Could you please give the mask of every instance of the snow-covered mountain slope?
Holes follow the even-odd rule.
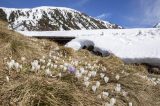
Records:
[[[90,46],[94,46],[94,50],[96,53],[96,51],[100,52],[104,55],[108,54],[109,53],[116,55],[118,57],[119,57],[127,63],[146,63],[152,65],[160,66],[160,29],[154,28],[150,29],[118,29],[98,30],[93,30],[92,33],[97,34],[97,36],[80,36],[73,40],[67,44],[65,45],[68,47],[70,47],[76,50],[82,49],[85,45],[86,47]],[[76,33],[82,35],[91,33],[92,32],[90,31],[81,31]],[[76,34],[75,32],[72,33]]]
[[[106,21],[99,20],[85,14],[73,9],[62,7],[53,7],[41,6],[43,7],[39,7],[30,9],[22,9],[8,8],[0,7],[0,19],[6,20],[8,21],[10,25],[9,26],[10,28],[18,31],[46,31],[65,30],[86,29],[110,29],[123,28],[115,24],[112,24]]]
[[[160,28],[160,23],[158,23],[153,27],[156,28]]]

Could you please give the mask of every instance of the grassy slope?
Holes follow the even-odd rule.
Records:
[[[54,50],[58,45],[52,42],[45,40],[41,40],[33,38],[28,38],[6,28],[7,23],[0,21],[0,80],[0,105],[4,106],[8,105],[29,106],[35,106],[37,105],[42,106],[46,105],[51,106],[101,106],[108,101],[113,97],[117,99],[116,106],[128,106],[128,102],[132,102],[134,106],[160,106],[160,85],[155,85],[147,78],[143,78],[143,76],[147,76],[147,70],[142,66],[126,65],[119,59],[113,56],[110,56],[105,58],[99,57],[89,53],[88,51],[82,50],[76,52],[71,49],[62,47],[58,50]],[[87,89],[84,87],[82,78],[78,79],[72,74],[68,74],[65,70],[63,72],[61,68],[51,69],[53,75],[57,76],[57,73],[62,72],[62,78],[54,77],[56,78],[48,77],[46,76],[42,68],[38,73],[34,73],[29,71],[31,67],[30,64],[31,61],[42,58],[42,56],[45,56],[45,60],[51,59],[54,64],[60,65],[66,63],[64,62],[70,63],[73,61],[79,61],[79,65],[75,67],[78,69],[82,67],[86,67],[88,63],[92,65],[96,64],[100,67],[94,67],[94,70],[97,70],[98,75],[96,77],[89,79],[93,86],[94,83],[95,85],[95,81],[100,81],[101,85],[95,94],[91,89],[91,84]],[[6,68],[6,62],[10,60],[10,58],[14,59],[23,65],[22,71],[18,72],[14,69],[9,71]],[[121,84],[124,91],[128,92],[128,96],[123,96],[122,92],[115,92],[114,88],[117,83]],[[108,83],[106,85],[99,75],[102,72],[104,73],[110,78]],[[97,95],[98,95],[103,91],[109,92],[109,97],[100,99],[97,99]],[[54,58],[48,55],[51,51],[53,52],[52,56],[60,56],[56,63]],[[22,56],[27,58],[26,59],[25,63],[22,63],[21,58]],[[120,79],[118,81],[114,78],[118,74],[120,75]],[[8,83],[6,80],[6,76],[9,76],[10,81]],[[92,69],[88,68],[86,69],[92,72]],[[105,66],[106,70],[104,72],[103,69]],[[61,56],[57,55],[61,53]]]

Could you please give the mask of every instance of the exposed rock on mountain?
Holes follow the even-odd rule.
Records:
[[[0,10],[0,18],[9,22],[10,25],[9,26],[10,28],[19,31],[47,31],[64,30],[68,30],[87,29],[110,29],[123,28],[115,24],[112,24],[106,21],[99,20],[85,14],[73,9],[62,7],[46,7],[42,6],[44,7],[40,7],[29,9],[21,9],[9,8],[5,8],[1,7]]]
[[[158,23],[153,27],[156,28],[160,28],[160,23]]]

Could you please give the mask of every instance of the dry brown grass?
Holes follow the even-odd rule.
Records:
[[[64,56],[70,56],[74,57],[75,53],[75,51],[71,48],[69,48],[61,46],[59,52],[62,52],[60,53]]]
[[[0,105],[4,106],[9,105],[28,106],[73,106],[100,106],[100,101],[96,101],[96,97],[92,95],[89,93],[82,91],[83,87],[77,86],[75,82],[77,82],[77,79],[76,79],[71,75],[64,76],[61,80],[50,78],[43,77],[40,75],[33,75],[25,76],[17,75],[18,78],[14,79],[9,82],[9,84],[5,83],[0,91],[1,100],[0,101]],[[72,80],[70,79],[74,79],[76,81],[72,83],[68,83]]]
[[[17,56],[19,56],[15,58],[17,58],[23,56],[28,57],[28,58],[40,56],[45,55],[47,55],[48,51],[53,48],[57,46],[57,44],[53,42],[46,40],[39,40],[31,38],[30,38],[23,36],[20,34],[11,30],[6,29],[8,28],[0,27],[0,51],[4,51],[2,52],[0,52],[0,58],[2,58],[6,56],[8,57],[13,56],[11,57]],[[1,25],[3,22],[0,21]]]
[[[7,28],[8,27],[8,23],[0,19],[0,28]]]
[[[80,62],[78,67],[85,67],[84,62],[90,63],[92,65],[94,64],[101,65],[106,68],[106,71],[102,71],[101,69],[96,69],[99,75],[102,72],[106,74],[110,79],[108,84],[105,84],[103,80],[98,76],[92,79],[91,82],[93,85],[98,79],[101,83],[101,86],[95,94],[92,91],[90,86],[86,89],[83,84],[83,79],[79,79],[75,78],[72,74],[65,74],[61,79],[55,78],[50,78],[45,76],[44,73],[33,73],[29,72],[30,66],[30,62],[35,59],[39,59],[43,56],[48,57],[49,52],[54,49],[58,45],[53,42],[47,40],[43,40],[32,38],[25,37],[13,31],[7,29],[3,27],[0,27],[0,99],[0,105],[5,106],[10,106],[8,105],[17,106],[102,106],[103,103],[109,101],[111,97],[115,97],[117,100],[116,106],[128,106],[128,102],[132,102],[134,106],[160,106],[160,85],[153,85],[153,83],[146,79],[141,76],[147,76],[147,71],[145,67],[140,65],[139,66],[133,65],[127,65],[123,63],[120,59],[114,56],[102,57],[96,56],[85,50],[81,50],[77,52],[69,48],[61,47],[57,52],[63,55],[62,59],[57,62],[60,64],[64,64],[62,60],[68,61],[68,57],[72,57],[72,60],[76,60]],[[5,58],[11,57],[20,63],[20,59],[22,56],[26,57],[26,64],[24,68],[21,72],[17,72],[13,70],[9,73],[6,69],[6,63],[4,59]],[[128,92],[128,97],[123,97],[122,93],[118,93],[114,91],[115,85],[118,83],[122,85],[122,89]],[[103,91],[109,91],[109,97],[104,100],[97,99],[97,95]],[[120,76],[120,80],[116,81],[115,77],[118,73]],[[6,76],[9,76],[10,82],[6,82]],[[0,24],[7,24],[0,21]],[[61,70],[57,69],[56,71],[60,72]],[[52,70],[54,74],[55,70]]]
[[[20,61],[20,58],[23,56],[27,58],[26,63],[30,63],[32,60],[42,58],[40,57],[44,56],[48,57],[49,51],[58,46],[57,45],[57,44],[53,42],[47,40],[43,40],[32,38],[25,37],[13,31],[7,29],[3,27],[0,27],[0,68],[1,66],[0,73],[0,105],[4,106],[8,105],[29,106],[72,106],[87,106],[89,105],[96,106],[100,105],[100,102],[96,102],[96,96],[87,97],[90,96],[90,93],[86,94],[73,83],[69,83],[73,76],[69,76],[63,77],[62,81],[60,80],[48,78],[41,73],[37,74],[29,73],[27,68],[31,68],[27,64],[24,69],[19,73],[17,73],[13,69],[9,75],[8,70],[7,72],[5,63],[6,65],[4,58],[8,58],[11,57],[12,59],[16,59],[16,61]],[[60,48],[59,52],[65,55],[72,56],[74,55],[74,51],[72,49],[68,48],[60,47]],[[10,80],[9,84],[8,82],[7,84],[5,76],[9,76]],[[0,21],[1,25],[2,24],[4,23]]]

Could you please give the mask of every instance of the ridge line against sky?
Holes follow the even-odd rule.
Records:
[[[153,27],[156,23],[160,22],[160,0],[46,0],[48,1],[44,0],[0,0],[0,7],[4,7],[21,8],[30,8],[42,6],[55,6],[72,8],[85,13],[93,17],[94,17],[120,25],[124,27],[130,28],[141,27]]]

